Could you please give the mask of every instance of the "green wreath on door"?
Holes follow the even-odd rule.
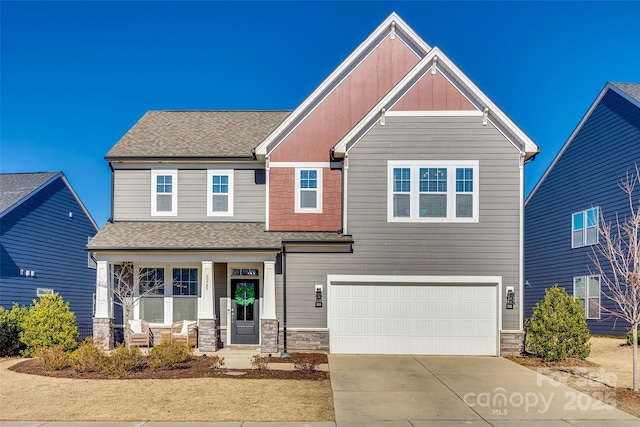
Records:
[[[238,305],[245,306],[252,305],[255,301],[255,292],[253,288],[247,285],[241,285],[236,288],[235,296],[235,300]]]

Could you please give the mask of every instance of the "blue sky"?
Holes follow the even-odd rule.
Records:
[[[607,81],[640,82],[640,31],[637,26],[640,2],[435,2],[363,2],[149,2],[1,2],[0,7],[0,171],[6,172],[63,171],[100,227],[110,216],[110,170],[103,156],[148,109],[293,109],[394,10],[430,45],[439,47],[544,150],[526,169],[526,193],[534,186]]]

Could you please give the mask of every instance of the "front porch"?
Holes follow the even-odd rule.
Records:
[[[197,347],[199,351],[208,352],[231,346],[250,346],[267,353],[278,352],[278,322],[276,316],[276,253],[262,255],[262,260],[258,261],[255,254],[250,257],[233,256],[228,259],[218,256],[216,260],[187,260],[184,255],[171,260],[170,254],[143,259],[134,255],[97,260],[96,307],[93,323],[94,344],[107,351],[115,346],[114,333],[116,329],[126,327],[124,318],[117,313],[123,309],[119,299],[123,295],[118,290],[117,270],[125,261],[133,264],[135,291],[131,298],[130,320],[146,320],[153,332],[153,345],[159,344],[162,332],[169,331],[173,322],[181,320],[192,320],[198,322]],[[148,276],[153,276],[153,292],[141,292],[149,283]],[[115,325],[116,317],[121,321]]]

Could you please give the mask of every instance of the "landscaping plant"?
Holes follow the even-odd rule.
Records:
[[[21,322],[29,310],[23,306],[21,307],[15,302],[11,310],[6,310],[4,307],[0,307],[0,357],[12,356],[18,354],[23,347],[19,338],[19,334],[23,328],[19,327]]]
[[[146,365],[146,356],[144,356],[139,348],[135,346],[129,347],[120,344],[113,352],[109,358],[109,363],[106,364],[104,371],[105,373],[119,377],[124,377],[131,373],[141,371]]]
[[[293,366],[295,370],[306,372],[317,372],[320,362],[315,354],[304,354],[295,361]]]
[[[37,363],[46,371],[56,371],[64,369],[70,365],[70,361],[68,355],[65,351],[64,345],[60,344],[47,347],[41,347],[35,350],[34,355],[37,359]]]
[[[258,354],[255,355],[251,357],[250,358],[250,365],[252,369],[257,370],[268,370],[269,360],[270,359],[266,356],[262,356]]]
[[[89,338],[80,343],[79,347],[71,354],[71,365],[75,372],[102,372],[107,364],[109,363],[109,358],[105,353],[93,345],[92,339]]]
[[[63,298],[57,294],[41,296],[39,301],[34,300],[34,304],[28,311],[20,323],[22,330],[19,335],[21,341],[25,346],[23,353],[26,356],[31,356],[38,348],[58,345],[62,345],[65,351],[73,351],[77,346],[78,332],[78,328],[75,315],[69,308],[69,303],[63,301]]]
[[[192,352],[191,348],[188,344],[181,342],[173,342],[171,343],[162,343],[152,348],[149,353],[149,364],[152,369],[175,369],[192,359]]]
[[[571,357],[583,359],[590,355],[590,346],[588,342],[591,336],[586,321],[584,309],[577,300],[567,293],[565,289],[557,285],[545,290],[545,298],[537,303],[529,320],[530,326],[527,332],[527,350],[534,355],[546,361],[558,361]]]

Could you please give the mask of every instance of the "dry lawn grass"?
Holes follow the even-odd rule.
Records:
[[[147,380],[84,380],[56,378],[16,373],[6,369],[21,360],[4,358],[0,363],[0,420],[24,421],[29,420],[54,421],[274,421],[278,422],[299,421],[334,421],[333,399],[330,381],[226,379],[211,378]]]

